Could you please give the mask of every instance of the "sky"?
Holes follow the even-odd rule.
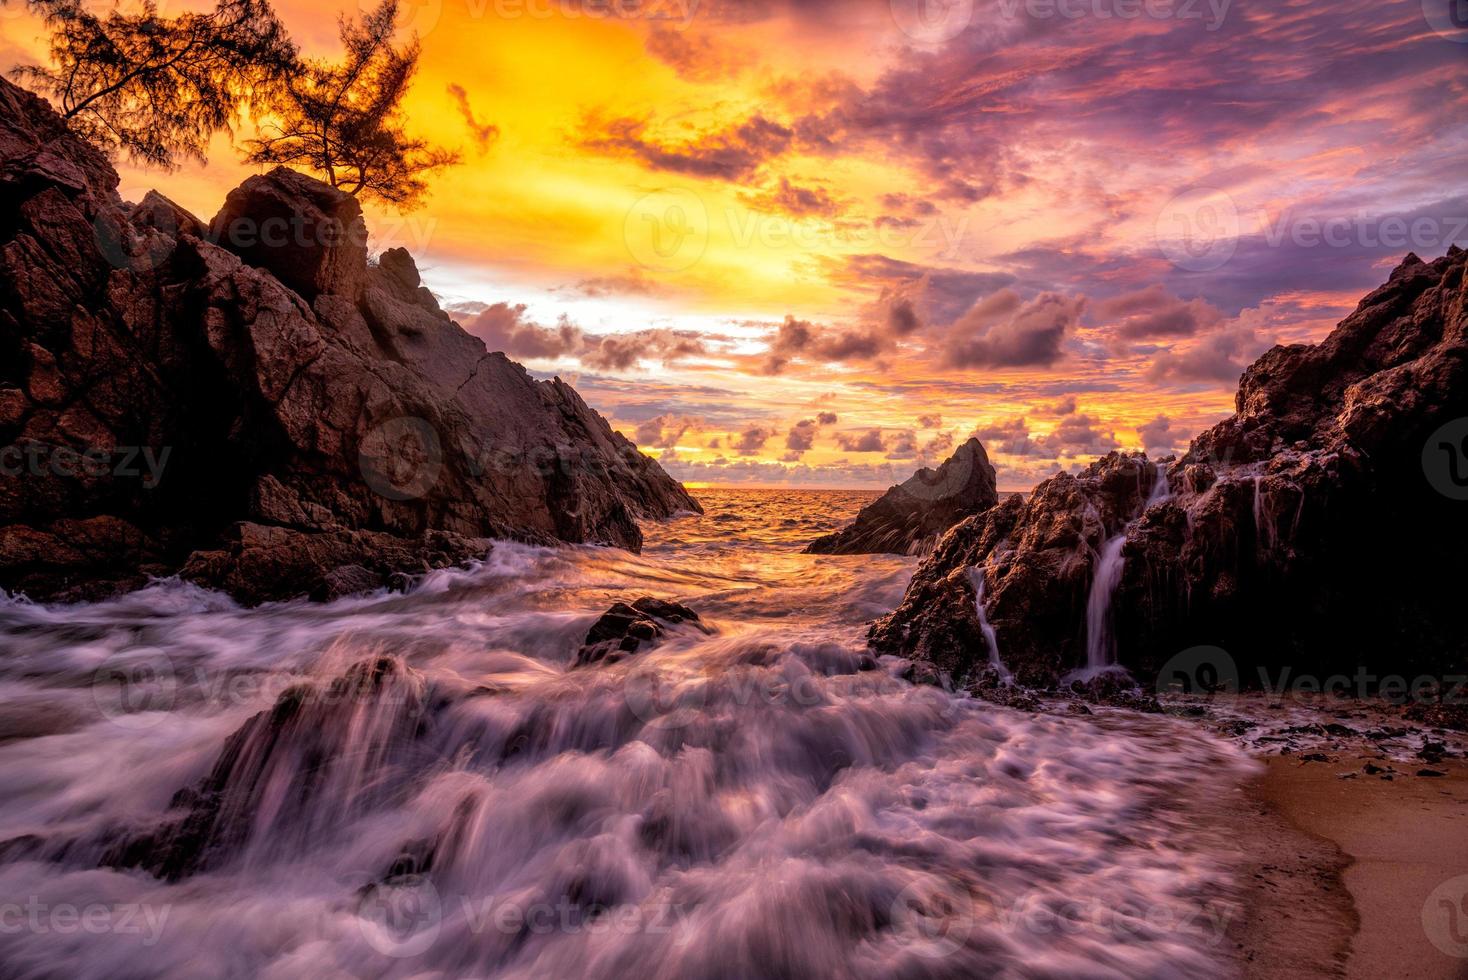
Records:
[[[558,374],[672,474],[694,485],[889,486],[977,434],[997,467],[1001,490],[1020,490],[1117,448],[1164,456],[1231,411],[1241,370],[1273,344],[1318,341],[1411,250],[1428,259],[1468,241],[1468,8],[1456,0],[444,0],[407,3],[403,33],[419,35],[423,58],[406,108],[411,132],[461,152],[462,164],[435,177],[425,206],[404,215],[368,205],[374,248],[408,247],[432,290],[463,325],[543,378]],[[251,171],[223,135],[204,164],[169,173],[120,165],[125,198],[157,188],[206,218]],[[336,16],[356,7],[280,0],[281,17],[310,54],[333,53]],[[15,4],[0,9],[0,66],[44,58],[42,30]],[[164,0],[164,13],[198,4]]]

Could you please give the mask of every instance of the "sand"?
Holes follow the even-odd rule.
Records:
[[[1440,779],[1415,775],[1426,763],[1392,763],[1377,756],[1339,755],[1326,762],[1303,762],[1294,755],[1268,758],[1243,807],[1241,846],[1247,855],[1243,914],[1233,932],[1244,976],[1269,980],[1340,976],[1365,980],[1468,980],[1468,903],[1453,922],[1435,889],[1459,875],[1468,875],[1468,765],[1455,759],[1429,766],[1448,774]],[[1395,771],[1390,781],[1362,771],[1367,762]],[[1464,946],[1447,953],[1434,944],[1428,930],[1450,947],[1456,937],[1465,937]],[[1433,898],[1426,921],[1423,908]]]

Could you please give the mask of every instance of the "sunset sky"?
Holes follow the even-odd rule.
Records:
[[[1000,488],[1019,490],[1116,447],[1168,454],[1229,411],[1240,370],[1273,343],[1317,340],[1410,249],[1430,258],[1468,240],[1468,28],[1454,26],[1448,0],[973,0],[420,0],[406,9],[424,50],[408,113],[414,132],[463,152],[462,165],[437,177],[425,207],[403,216],[368,207],[375,247],[407,246],[431,288],[464,325],[541,376],[558,374],[677,477],[694,483],[885,487],[977,432],[1000,470]],[[207,218],[249,170],[222,138],[207,164],[170,174],[122,166],[125,198],[155,187]],[[334,51],[336,13],[357,8],[287,0],[277,5],[295,37],[314,54]],[[0,65],[11,66],[43,56],[40,28],[15,6],[0,9]]]

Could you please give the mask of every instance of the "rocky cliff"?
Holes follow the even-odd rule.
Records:
[[[927,552],[942,534],[964,517],[985,511],[997,503],[996,474],[980,441],[972,438],[936,469],[923,468],[902,484],[890,488],[882,497],[861,510],[854,522],[837,533],[818,538],[805,549],[810,554],[870,554],[874,553],[919,554]]]
[[[321,597],[378,586],[393,576],[484,555],[493,537],[640,547],[639,521],[699,508],[688,494],[560,381],[541,382],[464,331],[439,308],[405,250],[390,250],[371,263],[360,209],[353,199],[301,174],[282,169],[247,180],[207,224],[155,193],[130,206],[117,195],[118,177],[101,153],[73,137],[44,101],[0,80],[0,587],[40,597],[92,597],[176,572],[252,602],[306,593]]]
[[[1463,670],[1468,646],[1459,622],[1468,539],[1468,468],[1460,457],[1468,451],[1468,253],[1456,248],[1430,264],[1412,254],[1320,344],[1275,347],[1244,372],[1233,416],[1197,437],[1184,457],[1157,464],[1140,455],[1112,454],[1077,476],[1058,474],[1024,499],[1014,498],[956,524],[917,571],[900,608],[870,629],[873,647],[930,661],[959,680],[978,678],[991,652],[986,625],[1004,662],[1022,682],[1046,685],[1072,669],[1117,662],[1145,676],[1191,648],[1210,644],[1226,651],[1245,684],[1276,683],[1282,673],[1436,676]]]

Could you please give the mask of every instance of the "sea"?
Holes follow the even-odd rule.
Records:
[[[1194,978],[1228,974],[1236,860],[1210,816],[1251,770],[1240,749],[1183,719],[1095,707],[1076,714],[1024,711],[903,679],[905,662],[866,650],[866,625],[898,605],[918,558],[804,556],[803,545],[851,520],[870,492],[715,489],[696,491],[707,512],[647,526],[644,552],[499,543],[481,563],[422,575],[407,592],[249,608],[175,579],[93,605],[47,605],[0,597],[0,976],[18,978],[633,978]],[[702,621],[670,627],[659,645],[614,663],[576,665],[587,630],[612,603],[647,596],[686,603]]]

